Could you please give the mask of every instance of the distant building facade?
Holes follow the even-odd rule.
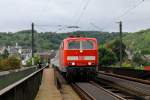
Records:
[[[4,54],[3,53],[6,48],[7,47],[0,47],[0,54]]]
[[[23,47],[18,45],[18,44],[17,42],[15,46],[8,46],[7,49],[9,53],[10,56],[14,55],[18,55],[21,59],[22,63],[22,65],[26,65],[27,61],[31,58],[32,52],[33,51],[29,48],[23,48]]]

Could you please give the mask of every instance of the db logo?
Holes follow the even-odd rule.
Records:
[[[84,60],[84,56],[78,56],[79,60]]]

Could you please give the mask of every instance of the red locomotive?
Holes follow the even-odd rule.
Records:
[[[150,66],[145,66],[144,69],[144,71],[150,71]]]
[[[59,69],[65,76],[70,78],[70,79],[76,76],[81,76],[81,75],[85,77],[85,76],[89,78],[94,77],[92,76],[96,75],[96,68],[98,64],[98,49],[97,42],[96,38],[77,37],[76,37],[69,37],[65,39],[64,39],[61,44],[60,46],[59,55]]]

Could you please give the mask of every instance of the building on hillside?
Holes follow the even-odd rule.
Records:
[[[0,47],[0,54],[4,54],[3,53],[6,48],[7,47]]]
[[[21,52],[22,48],[20,45],[19,47],[17,42],[15,46],[8,46],[8,48],[7,49],[10,55],[16,55],[21,54],[22,50]]]
[[[32,57],[32,50],[28,48],[27,50],[27,48],[25,49],[20,50],[23,51],[21,53],[22,65],[26,65],[28,60]]]
[[[50,52],[38,52],[40,53],[35,53],[40,56],[40,59],[42,63],[45,63],[49,61],[50,56]]]
[[[32,52],[33,51],[29,48],[23,48],[23,47],[18,45],[18,44],[17,42],[15,46],[8,46],[8,48],[7,49],[10,55],[11,57],[11,55],[15,55],[19,56],[22,62],[22,65],[26,65],[27,61],[31,58]]]

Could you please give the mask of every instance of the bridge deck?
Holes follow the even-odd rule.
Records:
[[[54,81],[54,74],[53,69],[49,68],[45,69],[44,68],[43,73],[42,84],[41,85],[38,93],[35,99],[36,100],[62,100],[61,94],[60,93],[55,86]]]
[[[61,94],[59,90],[58,91],[54,83],[54,70],[51,68],[47,68],[43,70],[43,74],[42,83],[39,90],[37,95],[35,99],[36,100],[81,100],[79,97],[68,84],[64,85],[63,86],[61,93],[62,92]]]

